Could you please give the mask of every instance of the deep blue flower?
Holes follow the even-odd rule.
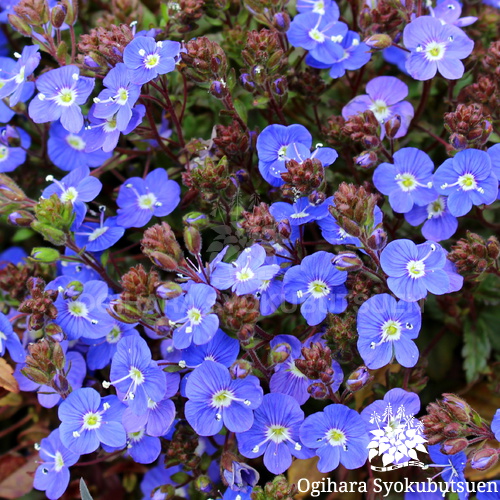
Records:
[[[329,472],[337,468],[340,462],[346,469],[356,469],[362,467],[368,456],[369,436],[364,421],[358,413],[341,404],[333,404],[327,406],[324,411],[308,416],[300,427],[300,438],[304,445],[316,450],[316,454],[319,458],[318,466],[319,472]]]
[[[490,481],[486,482],[485,486],[484,491],[477,491],[476,496],[478,500],[498,500],[500,491],[500,483],[499,479],[494,481]]]
[[[189,347],[183,350],[179,362],[184,366],[191,368],[195,368],[201,364],[206,360],[214,361],[227,367],[231,366],[238,356],[240,348],[238,340],[230,337],[224,333],[221,329],[218,329],[210,341],[202,345],[191,344]]]
[[[126,434],[121,422],[124,406],[115,396],[109,396],[102,399],[98,393],[93,388],[82,388],[72,392],[59,406],[58,415],[61,422],[60,428],[60,436],[62,444],[67,448],[77,453],[84,454],[94,452],[101,443],[111,447],[124,447],[126,440]]]
[[[110,248],[122,237],[125,231],[125,228],[117,224],[116,217],[110,217],[104,221],[104,212],[101,212],[101,223],[83,222],[75,234],[75,242],[80,248],[84,248],[88,251],[93,252],[99,252]]]
[[[141,85],[150,81],[160,75],[168,73],[174,70],[181,46],[179,42],[169,41],[160,41],[156,42],[152,37],[145,36],[135,38],[126,46],[123,55],[123,60],[129,71],[129,78],[132,83]]]
[[[373,181],[377,189],[382,193],[389,196],[390,205],[395,212],[402,213],[410,212],[415,203],[419,206],[427,205],[436,199],[436,194],[432,187],[432,177],[434,166],[432,161],[428,155],[416,148],[404,148],[393,154],[394,164],[383,163],[378,166],[373,175]]]
[[[434,8],[429,7],[432,16],[447,24],[450,24],[459,27],[465,27],[470,25],[477,21],[477,17],[469,16],[460,18],[462,11],[462,6],[457,0],[446,0],[439,2],[439,0]]]
[[[406,62],[410,54],[410,53],[401,48],[394,46],[390,46],[382,51],[382,54],[385,60],[391,64],[396,65],[399,70],[400,71],[405,74],[408,75],[406,68]]]
[[[38,490],[45,491],[46,496],[51,500],[56,500],[62,496],[66,490],[69,483],[70,477],[69,467],[78,462],[80,455],[65,447],[60,440],[60,431],[57,429],[50,433],[48,437],[42,439],[40,443],[37,447],[41,461],[35,473],[33,487]]]
[[[369,110],[373,112],[380,124],[383,124],[392,118],[397,115],[401,117],[401,125],[395,137],[398,138],[405,136],[414,114],[414,109],[410,102],[404,100],[408,94],[408,86],[403,82],[397,78],[390,76],[382,76],[371,79],[366,86],[367,95],[361,95],[356,97],[347,103],[342,110],[342,116],[346,119]],[[385,127],[381,126],[381,138],[385,137]]]
[[[105,282],[96,280],[92,280],[82,284],[83,288],[82,292],[75,297],[68,293],[68,287],[72,279],[64,277],[48,284],[46,289],[59,289],[59,294],[54,304],[58,311],[58,315],[54,322],[61,327],[69,340],[73,340],[83,337],[91,339],[102,338],[109,332],[113,325],[113,320],[107,312],[106,307],[103,303],[108,299],[108,288]]]
[[[357,316],[358,350],[368,368],[377,369],[389,364],[394,357],[403,367],[413,367],[417,363],[419,355],[418,349],[413,340],[418,337],[421,325],[421,312],[418,304],[411,302],[398,301],[388,294],[379,294],[370,298],[361,305]]]
[[[129,71],[124,63],[118,63],[115,67],[111,69],[104,79],[102,84],[106,87],[94,101],[96,105],[93,113],[95,117],[105,119],[115,117],[118,130],[122,131],[126,129],[132,117],[132,108],[140,96],[141,86],[130,82],[129,75]]]
[[[219,433],[223,425],[232,432],[243,432],[251,428],[254,421],[254,410],[259,407],[262,401],[263,392],[257,377],[250,375],[243,379],[232,380],[228,370],[225,366],[207,359],[191,373],[187,381],[185,392],[188,399],[185,406],[185,415],[188,422],[200,436],[212,436]]]
[[[165,500],[167,494],[161,493],[158,489],[163,485],[171,484],[177,487],[177,483],[170,478],[175,474],[184,471],[182,465],[165,468],[164,457],[162,454],[159,459],[158,463],[155,467],[148,469],[144,476],[140,486],[143,494],[142,500]],[[185,488],[187,487],[177,488],[177,494],[182,495],[183,498],[189,499],[189,496]],[[152,492],[156,489],[155,493]]]
[[[99,280],[100,278],[99,274],[91,267],[89,265],[77,262],[63,260],[58,262],[58,270],[61,275],[71,278],[82,283],[92,280]],[[66,247],[64,255],[72,257],[77,253],[71,250]]]
[[[446,160],[437,170],[434,175],[434,186],[438,193],[449,196],[447,202],[450,213],[457,217],[467,214],[471,209],[473,205],[490,204],[496,200],[498,192],[498,179],[494,173],[490,156],[486,152],[475,149],[468,149],[457,153],[454,157]]]
[[[417,245],[410,240],[402,239],[389,243],[381,253],[381,266],[385,273],[389,276],[388,281],[389,288],[399,298],[408,302],[414,302],[426,297],[428,292],[438,295],[447,293],[450,285],[450,279],[444,269],[447,259],[439,244],[428,242]]]
[[[219,317],[211,311],[217,299],[217,293],[211,286],[199,283],[191,285],[187,293],[168,301],[165,307],[165,314],[172,324],[180,325],[175,328],[173,335],[174,347],[178,349],[184,349],[188,347],[192,344],[199,345],[205,344],[211,340],[217,331],[219,324]]]
[[[428,446],[428,452],[432,462],[431,467],[441,468],[442,472],[439,474],[444,481],[449,484],[453,481],[453,491],[457,492],[459,500],[467,500],[469,496],[466,479],[465,478],[464,472],[467,462],[467,456],[463,451],[453,455],[445,455],[440,450],[441,445],[438,444],[434,445]],[[457,487],[460,483],[461,487]]]
[[[0,128],[0,173],[4,173],[11,172],[24,163],[26,159],[26,150],[31,146],[31,137],[22,129],[9,126]],[[20,146],[14,147],[10,146],[9,141],[9,136],[17,138],[20,142]]]
[[[416,205],[408,212],[404,214],[407,222],[414,226],[417,226],[423,223],[422,234],[427,240],[436,241],[440,241],[448,239],[456,232],[458,225],[458,221],[456,217],[451,214],[447,206],[447,198],[443,196],[437,195],[437,198],[426,206],[420,206]]]
[[[304,414],[296,400],[285,394],[265,394],[260,407],[256,410],[253,426],[247,432],[237,433],[238,447],[241,454],[248,458],[255,458],[264,454],[264,464],[269,471],[274,474],[281,474],[289,468],[292,462],[292,456],[303,459],[312,457],[313,453],[303,445],[299,437],[300,426],[304,421]]]
[[[92,152],[85,152],[88,138],[85,127],[77,133],[71,133],[66,130],[58,120],[51,125],[49,133],[49,138],[47,144],[49,158],[59,168],[66,171],[70,171],[82,167],[97,167],[103,164],[105,160],[111,157],[111,153],[106,153],[99,149]]]
[[[347,306],[346,296],[347,290],[344,285],[347,278],[347,273],[336,269],[331,262],[335,255],[321,250],[304,258],[300,265],[292,267],[286,272],[284,280],[284,291],[286,300],[293,304],[302,304],[301,312],[309,325],[316,325],[322,322],[328,313],[339,313],[344,311]]]
[[[7,349],[12,359],[17,363],[24,362],[26,355],[18,335],[14,331],[8,317],[2,313],[0,313],[0,357],[4,356]]]
[[[74,230],[80,226],[85,216],[87,209],[85,202],[89,202],[94,200],[100,192],[102,188],[102,183],[95,177],[90,176],[90,171],[88,167],[80,167],[73,170],[59,181],[55,180],[52,175],[47,176],[46,180],[54,182],[42,191],[42,198],[48,198],[53,194],[57,194],[62,201],[70,201],[73,205],[73,207],[76,217],[71,229]]]
[[[117,198],[118,212],[117,223],[123,227],[127,228],[132,227],[142,227],[150,221],[153,216],[159,217],[163,217],[169,214],[176,208],[180,201],[180,187],[175,181],[169,180],[167,172],[164,169],[158,168],[149,173],[145,179],[134,177],[127,180],[121,187]]]
[[[224,290],[229,288],[238,295],[255,293],[261,286],[263,281],[272,279],[279,272],[279,267],[277,264],[265,265],[266,253],[263,247],[258,244],[255,244],[250,247],[245,249],[236,260],[230,264],[222,262],[218,263],[211,275],[211,284],[219,290]]]
[[[166,391],[166,380],[165,373],[151,357],[151,352],[145,340],[138,336],[126,336],[119,341],[116,353],[112,360],[110,376],[111,382],[103,382],[103,387],[107,388],[111,385],[114,385],[122,399],[127,402],[130,409],[137,415],[142,415],[148,411],[148,401],[157,403],[162,400]]]
[[[35,123],[44,123],[59,120],[65,129],[73,133],[77,133],[83,128],[83,117],[80,106],[84,104],[92,91],[95,83],[94,78],[80,76],[80,71],[78,67],[72,65],[68,65],[45,72],[37,78],[36,85],[39,92],[29,105],[29,115]]]
[[[487,152],[490,157],[490,158],[492,165],[492,170],[494,174],[500,182],[500,144],[495,144],[495,145],[489,148]],[[498,198],[500,198],[500,189],[499,191]]]
[[[10,76],[5,77],[7,72],[3,66],[0,78],[0,100],[9,97],[9,106],[14,106],[19,102],[24,100],[23,95],[28,87],[29,92],[33,92],[34,84],[26,79],[33,74],[39,63],[41,58],[39,51],[39,47],[34,45],[24,47],[21,54],[17,54],[18,59],[13,68],[9,72]]]
[[[158,437],[148,435],[144,429],[132,432],[127,432],[127,452],[126,454],[132,458],[134,462],[142,464],[149,464],[154,462],[159,456],[161,452],[161,443]]]
[[[405,47],[412,51],[406,63],[406,68],[409,74],[416,80],[428,80],[434,77],[438,71],[445,78],[455,80],[460,79],[464,72],[464,66],[461,60],[469,56],[473,50],[474,42],[468,38],[461,29],[449,24],[443,23],[438,19],[430,16],[419,16],[407,25],[403,32],[403,39]]]
[[[16,68],[16,62],[8,57],[0,57],[0,78],[8,80],[11,77]],[[10,107],[2,100],[0,100],[0,123],[9,123],[19,109],[16,110]],[[23,87],[20,97],[20,101],[24,102],[31,98],[35,89],[35,84],[32,82],[27,82]]]
[[[12,246],[0,253],[0,269],[3,269],[8,263],[12,263],[16,265],[24,262],[27,256],[26,251],[22,247],[16,246]]]

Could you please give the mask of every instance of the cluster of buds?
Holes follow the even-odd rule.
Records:
[[[41,278],[31,277],[27,280],[28,298],[19,305],[18,312],[30,314],[28,325],[29,329],[35,331],[41,329],[47,322],[56,318],[58,314],[57,308],[53,305],[58,295],[58,290],[45,290],[45,283]]]
[[[154,265],[164,270],[170,271],[174,271],[186,265],[183,252],[171,228],[168,223],[164,222],[150,227],[146,230],[141,241],[141,249],[144,254],[150,258]]]
[[[320,160],[316,158],[305,159],[302,163],[292,159],[286,162],[286,167],[287,171],[282,173],[281,176],[285,183],[281,188],[283,196],[295,199],[309,195],[319,188],[324,183],[324,169]]]
[[[23,190],[7,175],[0,173],[0,215],[5,215],[9,216],[14,212],[21,210],[32,204],[31,200],[29,200]]]
[[[340,227],[346,231],[348,235],[368,240],[372,235],[374,229],[374,210],[379,198],[378,195],[370,193],[367,187],[344,183],[342,183],[334,194],[334,205],[330,205],[329,209],[331,213],[335,218]],[[374,237],[373,246],[383,245],[383,234],[378,237]]]
[[[445,127],[450,134],[449,141],[455,152],[470,148],[481,148],[487,141],[493,130],[491,122],[491,117],[484,115],[482,106],[478,104],[464,105],[466,104],[459,104],[454,112],[444,114]]]
[[[380,34],[385,34],[393,39],[401,33],[403,26],[410,22],[414,4],[413,0],[408,1],[403,4],[397,0],[381,0],[376,3],[373,9],[366,3],[359,16],[359,24],[361,32],[366,36]]]
[[[288,85],[290,90],[294,91],[299,95],[304,97],[309,102],[315,102],[319,101],[321,96],[326,89],[326,83],[321,77],[320,72],[312,68],[307,68],[305,71],[301,71],[294,69],[288,69]]]
[[[296,367],[309,379],[316,381],[308,387],[308,391],[314,399],[326,399],[329,394],[329,388],[334,382],[334,371],[332,367],[332,356],[331,349],[319,342],[310,343],[309,347],[302,347],[301,351],[303,358],[295,360]]]
[[[266,203],[262,202],[260,204],[254,206],[252,212],[244,211],[242,215],[244,219],[241,223],[241,227],[245,230],[247,235],[252,239],[256,241],[262,241],[266,242],[271,241],[276,241],[278,237],[278,230],[276,221],[269,211],[269,207]]]
[[[198,440],[198,436],[191,427],[185,422],[180,421],[177,425],[171,440],[167,442],[167,449],[165,455],[165,464],[166,468],[181,464],[188,470],[196,469],[200,465],[201,458],[196,452],[199,443]]]
[[[490,76],[479,76],[476,82],[464,88],[460,93],[458,99],[461,102],[468,102],[480,104],[483,106],[483,112],[497,119],[500,117],[500,93],[498,81],[498,78]]]
[[[227,158],[223,157],[220,161],[216,162],[212,158],[207,156],[202,165],[192,170],[189,174],[183,177],[184,183],[190,188],[200,193],[202,198],[208,202],[213,202],[223,196],[231,198],[237,189],[236,182],[230,171]]]
[[[34,273],[34,267],[29,263],[24,265],[20,264],[16,265],[12,263],[7,263],[0,270],[0,289],[8,294],[9,300],[22,301],[26,294],[26,284],[28,280]]]
[[[143,266],[140,264],[130,269],[122,278],[121,283],[123,290],[118,300],[112,302],[110,313],[118,320],[128,323],[132,323],[144,318],[149,313],[156,310],[155,306],[157,301],[156,291],[161,283],[157,272],[153,270],[146,271]]]
[[[325,333],[324,337],[330,345],[335,345],[336,350],[336,356],[345,361],[349,361],[353,359],[353,355],[358,336],[356,326],[356,317],[354,313],[350,311],[342,314],[328,314],[328,327]]]
[[[298,492],[296,485],[290,485],[284,475],[280,475],[275,477],[272,481],[267,482],[264,487],[256,486],[251,494],[251,500],[293,500]]]
[[[100,27],[90,30],[90,34],[82,34],[79,41],[78,46],[79,51],[83,54],[83,63],[86,68],[98,72],[105,72],[110,68],[123,61],[123,52],[125,48],[134,37],[133,31],[128,24],[122,24],[118,26],[112,24],[106,28]]]
[[[470,279],[475,279],[484,273],[492,272],[496,272],[497,262],[500,255],[500,244],[498,240],[495,236],[491,236],[486,240],[478,234],[467,231],[466,237],[459,240],[452,247],[451,251],[448,255],[449,260],[455,263],[457,270],[460,274],[465,275]]]
[[[287,32],[290,25],[290,18],[285,8],[285,7],[289,0],[245,0],[244,2],[245,6],[260,23],[272,27],[279,32],[283,33]]]
[[[248,134],[244,131],[239,123],[234,120],[229,126],[217,125],[215,129],[216,136],[213,138],[213,142],[217,149],[216,154],[220,157],[226,157],[232,164],[237,165],[243,164],[250,146],[250,142]]]
[[[217,313],[228,329],[237,332],[237,337],[243,345],[248,345],[253,339],[255,324],[259,316],[259,300],[252,295],[240,295],[232,294],[230,298],[225,301],[223,305]]]
[[[34,208],[35,212],[35,219],[31,224],[31,228],[42,235],[49,242],[57,246],[64,245],[67,241],[70,229],[75,217],[73,206],[71,201],[62,201],[56,193],[48,198],[42,198]]]
[[[351,116],[345,123],[341,129],[341,133],[355,142],[360,142],[364,148],[370,151],[378,148],[381,144],[380,137],[380,124],[372,111],[368,110],[367,111]]]
[[[101,18],[97,20],[97,24],[102,27],[108,28],[114,25],[120,24],[133,25],[134,21],[141,20],[143,15],[143,6],[139,0],[111,0],[109,7],[109,11],[105,12]]]
[[[24,376],[37,384],[51,387],[64,398],[72,391],[64,371],[66,361],[64,352],[59,342],[48,336],[28,346],[28,355],[25,360],[26,365],[21,371]]]
[[[493,75],[500,76],[500,41],[497,40],[492,42],[488,48],[487,52],[482,62],[485,70],[489,73]]]
[[[464,400],[453,394],[443,394],[443,399],[427,405],[427,414],[420,419],[424,427],[424,433],[430,445],[441,443],[441,451],[445,454],[453,455],[470,447],[469,438],[473,438],[475,443],[482,439],[486,441],[494,438],[492,431],[475,410]],[[498,450],[480,446],[478,450],[473,450],[470,454],[472,467],[481,470],[489,469],[498,462]]]
[[[166,3],[166,7],[168,15],[169,24],[173,24],[176,31],[180,33],[187,33],[198,28],[197,22],[205,13],[205,6],[207,2],[203,0],[178,0]]]

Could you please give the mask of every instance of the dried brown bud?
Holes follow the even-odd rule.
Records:
[[[256,241],[275,241],[277,237],[277,233],[278,229],[276,221],[269,211],[269,206],[263,202],[258,205],[254,206],[252,212],[243,211],[242,215],[244,219],[241,223],[241,227],[246,231],[249,237]]]
[[[171,228],[165,221],[160,224],[157,224],[147,229],[144,233],[141,243],[141,249],[144,254],[148,256],[155,265],[165,270],[174,271],[185,264],[185,262],[182,250]]]

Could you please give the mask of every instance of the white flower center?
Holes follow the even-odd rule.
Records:
[[[326,296],[330,293],[330,289],[324,281],[320,280],[314,280],[309,283],[307,292],[308,291],[315,298],[321,298]]]
[[[96,228],[89,236],[88,240],[90,242],[94,241],[105,233],[109,228],[108,226],[104,226],[102,227]]]
[[[64,461],[62,455],[59,451],[56,451],[54,458],[54,462],[55,466],[54,468],[56,472],[60,472],[64,466]]]
[[[156,197],[153,193],[149,193],[139,196],[138,200],[138,204],[141,209],[150,210],[154,207],[157,201]]]
[[[289,429],[283,426],[279,425],[272,425],[267,427],[266,434],[267,439],[272,441],[277,444],[281,443],[285,441],[290,441],[291,439]]]
[[[108,333],[106,337],[106,341],[110,344],[114,344],[118,343],[122,336],[120,328],[116,326],[115,325],[109,333]]]
[[[428,205],[427,208],[428,218],[430,219],[434,217],[438,217],[442,215],[445,210],[444,201],[443,197],[439,197],[439,198]]]
[[[141,441],[145,433],[145,429],[141,429],[141,430],[134,432],[127,433],[127,438],[128,436],[129,441],[135,443]]]
[[[88,316],[88,309],[85,303],[80,301],[73,301],[69,303],[68,308],[68,312],[75,317],[80,317],[87,318]]]
[[[323,15],[325,14],[325,10],[324,1],[322,0],[317,0],[319,1],[315,1],[313,5],[313,12],[318,14]]]
[[[127,103],[128,98],[129,94],[128,90],[125,88],[119,88],[117,94],[117,101],[116,101],[119,105],[123,105]]]
[[[423,260],[410,260],[407,265],[407,269],[409,276],[413,279],[418,279],[424,276],[425,274],[425,264]]]
[[[458,179],[458,184],[462,189],[464,191],[477,190],[478,185],[473,175],[471,174],[462,174]]]
[[[67,107],[71,106],[75,102],[77,95],[74,89],[68,88],[62,88],[59,92],[55,97],[54,100],[58,105],[62,106]]]
[[[418,183],[414,175],[407,173],[397,174],[396,177],[397,182],[403,192],[410,192],[416,189],[418,185]]]
[[[159,54],[150,54],[146,57],[145,57],[143,61],[145,66],[147,69],[151,69],[157,66],[160,62],[160,58]]]
[[[296,219],[304,218],[309,216],[309,214],[305,211],[301,211],[303,212],[295,213],[291,214],[291,218]]]
[[[373,113],[378,121],[382,123],[388,118],[390,114],[390,110],[385,101],[380,99],[376,99],[378,100],[373,101],[369,108]]]
[[[323,43],[325,40],[325,35],[320,31],[316,28],[314,28],[309,31],[309,36],[314,40],[319,43]]]
[[[8,158],[9,154],[9,148],[5,146],[0,146],[0,162],[2,162],[6,160]]]
[[[91,412],[87,412],[83,417],[83,426],[82,426],[84,430],[91,430],[99,428],[101,425],[102,419],[102,415],[99,413]]]
[[[230,406],[234,398],[233,393],[227,390],[222,390],[215,393],[212,397],[212,406],[217,408],[221,408]]]
[[[74,202],[78,196],[78,193],[74,187],[70,187],[63,191],[63,192],[60,197],[61,201],[65,202],[68,201]]]
[[[326,438],[331,446],[345,446],[347,440],[346,436],[344,432],[338,429],[330,429],[326,434]]]
[[[425,53],[426,57],[429,61],[437,61],[442,60],[445,54],[446,48],[446,43],[432,41],[426,45],[425,49]]]
[[[132,379],[136,386],[143,384],[145,380],[144,376],[141,371],[137,368],[132,366],[130,369],[129,374],[131,379]]]
[[[247,266],[241,270],[236,272],[236,279],[240,282],[244,282],[248,281],[253,278],[255,274],[252,269]]]
[[[190,321],[192,325],[199,325],[202,321],[202,315],[201,311],[197,308],[193,307],[188,311],[187,316]]]
[[[86,145],[85,142],[82,138],[78,136],[73,134],[69,134],[66,138],[66,142],[74,149],[78,151],[83,151]]]

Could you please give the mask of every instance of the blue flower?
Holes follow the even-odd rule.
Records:
[[[140,486],[143,494],[142,500],[164,500],[166,495],[157,490],[154,494],[153,491],[163,485],[169,484],[177,486],[177,483],[170,478],[178,472],[183,472],[182,466],[175,466],[166,468],[164,464],[164,456],[162,455],[159,459],[159,463],[155,467],[151,468],[145,473]],[[181,494],[184,498],[188,499],[189,497],[185,487],[177,489],[178,494]]]
[[[105,160],[111,157],[111,153],[106,153],[99,149],[90,153],[85,151],[88,139],[85,127],[77,133],[71,133],[66,130],[58,120],[51,125],[49,133],[49,138],[47,144],[49,158],[59,168],[66,171],[70,171],[82,167],[97,167],[103,164]]]
[[[145,36],[135,38],[126,46],[123,55],[123,60],[129,71],[129,78],[132,83],[141,85],[150,81],[160,75],[168,73],[174,70],[180,50],[180,43],[172,41],[160,41],[156,42],[152,37]]]
[[[360,35],[352,31],[348,31],[339,43],[343,53],[333,64],[324,63],[317,60],[309,53],[306,57],[305,61],[309,66],[320,69],[329,69],[329,73],[330,77],[336,79],[345,75],[346,70],[356,70],[368,63],[371,57],[371,52],[369,47],[364,43],[360,42]]]
[[[127,180],[121,187],[117,198],[118,212],[117,223],[123,227],[127,228],[132,227],[142,227],[148,223],[153,216],[159,217],[163,217],[169,214],[176,208],[180,201],[180,186],[174,181],[168,179],[168,174],[164,169],[158,168],[149,173],[145,179],[134,177]]]
[[[25,361],[26,355],[18,335],[14,331],[8,317],[2,313],[0,313],[0,357],[4,356],[6,350],[8,350],[11,357],[17,363]]]
[[[110,248],[122,237],[125,231],[125,228],[117,224],[116,217],[110,217],[104,221],[104,212],[101,212],[101,219],[100,223],[83,222],[75,234],[75,242],[80,248],[84,248],[88,251],[93,252],[99,252]]]
[[[47,176],[47,181],[53,181],[53,184],[49,185],[42,193],[42,198],[48,198],[53,194],[57,194],[63,202],[70,201],[73,205],[73,207],[76,217],[71,229],[74,230],[80,226],[86,214],[87,208],[84,202],[89,202],[94,200],[100,192],[102,188],[102,183],[95,177],[90,176],[90,171],[88,167],[80,167],[73,170],[59,181],[55,180],[52,175]]]
[[[7,126],[0,129],[0,173],[11,172],[24,163],[26,159],[26,151],[31,145],[31,137],[22,129]],[[15,138],[20,140],[20,146],[16,147],[10,146],[9,141],[10,138]]]
[[[185,406],[185,415],[188,422],[200,436],[212,436],[219,433],[224,424],[229,431],[236,432],[244,432],[252,427],[254,420],[253,410],[260,406],[263,396],[263,392],[257,377],[250,375],[243,379],[232,380],[226,367],[213,361],[205,361],[191,373],[187,381],[185,392],[188,399]]]
[[[35,45],[25,46],[21,54],[17,54],[19,57],[13,68],[9,70],[10,76],[6,77],[5,73],[7,72],[4,67],[0,78],[0,100],[9,97],[9,106],[14,106],[19,102],[24,100],[23,95],[27,90],[32,93],[34,86],[33,82],[28,82],[27,79],[35,70],[40,62],[41,56],[39,52],[39,47]]]
[[[300,265],[292,267],[286,272],[284,280],[284,291],[286,300],[293,304],[302,304],[301,312],[309,325],[317,325],[325,319],[328,313],[339,313],[344,311],[347,306],[346,296],[347,290],[344,285],[347,278],[347,273],[336,269],[331,262],[335,255],[324,251],[318,251],[312,255],[305,257]]]
[[[139,336],[126,336],[119,341],[116,353],[112,360],[110,375],[111,381],[102,383],[104,388],[114,385],[122,399],[127,402],[131,410],[137,415],[142,415],[148,411],[148,401],[157,403],[162,400],[166,391],[166,379],[165,374],[156,362],[152,360],[151,353],[146,341]]]
[[[492,169],[494,174],[500,182],[500,144],[495,144],[495,145],[489,148],[487,152],[490,157],[492,165]],[[500,190],[499,193],[498,197],[500,197]]]
[[[71,279],[66,277],[62,277],[47,285],[47,289],[59,288],[59,294],[54,304],[58,311],[58,315],[54,322],[61,327],[69,340],[73,340],[83,337],[95,339],[104,337],[112,327],[114,321],[107,312],[106,307],[103,303],[108,299],[108,288],[105,282],[96,280],[92,280],[83,284],[83,289],[75,298],[68,287],[71,286]],[[64,284],[67,288],[62,288]]]
[[[428,291],[436,295],[446,294],[450,285],[450,280],[444,268],[447,259],[439,244],[428,242],[418,245],[407,239],[401,239],[389,243],[381,253],[381,266],[385,273],[389,276],[388,281],[389,288],[399,298],[408,302],[414,302],[426,297]]]
[[[324,15],[328,10],[328,12],[332,11],[338,18],[340,14],[339,9],[336,3],[332,0],[298,0],[297,5],[297,9],[299,13],[312,11],[312,12],[317,14]]]
[[[274,124],[266,127],[258,136],[256,145],[259,161],[259,170],[264,179],[273,186],[279,186],[285,183],[281,178],[280,173],[285,171],[286,154],[288,146],[295,143],[303,144],[309,151],[312,145],[312,136],[304,126],[296,124],[288,126]]]
[[[440,444],[428,446],[428,453],[433,463],[429,467],[437,467],[442,469],[441,476],[446,483],[453,483],[453,491],[457,492],[460,500],[467,500],[469,496],[466,479],[465,478],[464,472],[467,462],[467,456],[463,451],[453,455],[445,455],[440,450]],[[461,484],[461,488],[457,486]]]
[[[308,416],[300,427],[300,438],[304,445],[316,450],[316,454],[319,458],[318,470],[325,473],[336,469],[340,463],[347,469],[356,469],[362,467],[368,456],[369,436],[364,421],[357,412],[339,404],[327,405],[324,411]]]
[[[477,495],[476,493],[477,500],[498,500],[500,491],[500,483],[499,479],[494,481],[489,481],[486,483],[483,491],[477,491]]]
[[[413,367],[417,363],[419,355],[418,349],[413,341],[418,336],[421,325],[421,311],[417,303],[398,301],[388,294],[380,294],[372,297],[362,304],[357,315],[358,349],[367,367],[371,369],[377,369],[389,364],[394,356],[403,367]]]
[[[182,295],[168,301],[165,308],[165,314],[172,323],[181,325],[174,330],[173,339],[175,348],[182,349],[189,347],[193,343],[196,345],[204,344],[210,341],[217,331],[219,324],[219,317],[211,311],[217,299],[217,293],[212,287],[205,284],[192,284],[185,295]]]
[[[500,409],[498,409],[495,414],[492,420],[491,425],[491,429],[495,435],[495,437],[499,442],[500,440]]]
[[[95,79],[81,76],[78,66],[68,65],[51,70],[39,76],[35,84],[39,92],[29,105],[29,115],[35,123],[44,123],[59,120],[65,129],[73,133],[77,133],[83,128],[83,116],[79,105],[84,105],[94,87]]]
[[[474,23],[479,18],[470,16],[460,18],[462,11],[462,6],[457,0],[445,0],[437,3],[435,8],[429,7],[432,16],[447,24],[451,24],[458,27],[465,27]]]
[[[226,335],[222,330],[218,329],[210,341],[202,345],[191,344],[190,346],[182,351],[179,362],[184,366],[191,368],[195,368],[201,364],[206,360],[214,361],[223,365],[229,368],[236,360],[240,351],[239,341]]]
[[[232,491],[246,493],[250,493],[255,485],[258,483],[260,476],[258,472],[253,468],[246,464],[241,462],[237,462],[233,460],[231,464],[231,470],[223,469],[223,478]]]
[[[264,280],[270,280],[279,272],[279,267],[277,264],[265,265],[266,253],[263,247],[258,244],[255,244],[250,247],[245,249],[236,260],[230,264],[222,262],[218,263],[211,275],[211,284],[219,290],[224,290],[229,288],[238,295],[242,295],[255,293],[261,286]]]
[[[409,57],[410,53],[401,48],[394,46],[390,46],[382,51],[382,55],[386,61],[397,66],[398,70],[407,75],[408,75],[406,68],[406,62]]]
[[[80,455],[65,447],[60,440],[60,431],[57,429],[50,433],[48,437],[42,439],[38,448],[41,462],[38,466],[34,478],[34,488],[38,490],[45,491],[46,496],[51,500],[56,500],[62,496],[66,490],[69,483],[70,477],[69,467],[78,462]]]
[[[473,205],[490,204],[496,200],[498,192],[498,180],[493,171],[490,155],[483,151],[475,149],[468,149],[457,153],[454,157],[447,160],[438,168],[434,175],[434,185],[438,193],[449,196],[447,202],[450,213],[457,217],[467,214],[471,209]]]
[[[408,212],[404,214],[407,222],[413,226],[417,226],[423,223],[422,234],[427,240],[436,241],[438,242],[449,238],[456,232],[458,225],[458,219],[450,213],[447,204],[447,198],[438,194],[437,198],[426,206],[420,206],[416,205]]]
[[[121,422],[124,406],[115,396],[109,396],[102,399],[98,393],[93,388],[82,388],[72,392],[59,406],[58,415],[61,422],[60,427],[60,436],[62,444],[67,448],[77,453],[84,454],[94,452],[101,443],[111,447],[124,447],[126,442],[126,434]]]
[[[255,458],[264,454],[264,464],[269,471],[274,474],[281,474],[289,468],[292,462],[292,456],[303,459],[313,457],[312,451],[303,446],[299,437],[300,426],[304,421],[304,414],[296,400],[289,396],[282,394],[265,394],[261,405],[255,412],[255,417],[253,425],[247,432],[237,433],[238,447],[241,454],[248,458]]]
[[[127,453],[136,463],[145,464],[153,463],[159,456],[161,452],[161,443],[159,437],[149,436],[144,429],[132,432],[127,432]]]
[[[402,213],[410,212],[415,203],[419,206],[427,205],[436,199],[436,193],[432,188],[432,177],[434,166],[432,161],[426,153],[415,148],[404,148],[394,153],[394,164],[383,163],[378,166],[373,175],[373,181],[377,189],[382,193],[389,196],[390,205],[395,212]]]
[[[474,42],[469,39],[461,29],[449,24],[443,23],[438,19],[430,16],[419,16],[407,25],[403,32],[404,45],[411,53],[406,63],[406,68],[409,74],[416,80],[428,80],[433,78],[438,71],[444,78],[454,80],[460,79],[464,73],[464,66],[461,60],[469,56],[473,50]]]
[[[115,117],[118,130],[122,131],[126,129],[132,117],[132,108],[140,96],[141,86],[130,82],[127,66],[123,63],[118,63],[106,76],[103,81],[105,88],[94,101],[96,105],[93,113],[95,117],[105,119]]]
[[[401,125],[395,137],[396,138],[402,137],[406,134],[411,121],[414,115],[414,109],[410,102],[404,100],[408,94],[408,86],[403,82],[397,78],[390,76],[382,76],[371,79],[366,86],[367,95],[361,95],[356,97],[344,106],[342,110],[342,116],[346,119],[368,110],[372,111],[380,124],[383,124],[392,118],[397,115],[401,117]],[[385,129],[382,125],[381,130],[381,138],[385,137]]]

